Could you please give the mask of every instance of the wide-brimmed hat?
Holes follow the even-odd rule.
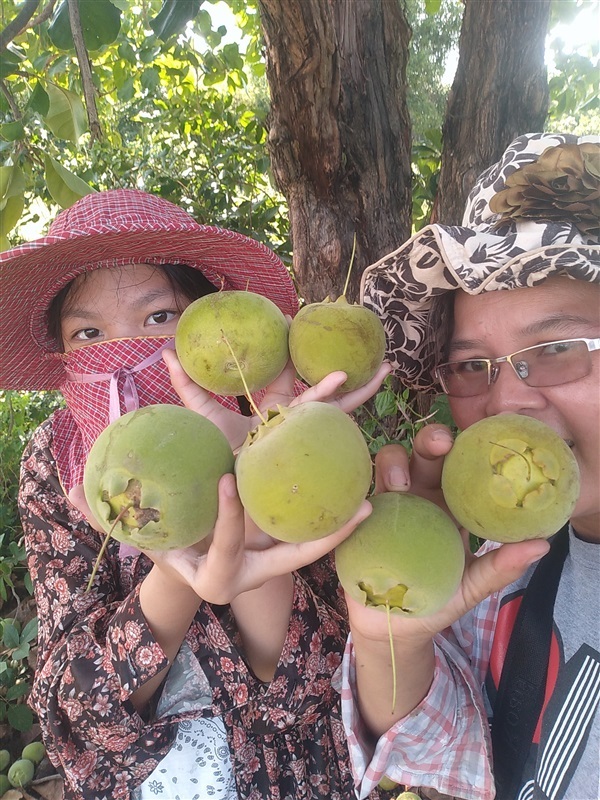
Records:
[[[117,189],[87,195],[57,216],[45,237],[0,253],[0,388],[42,390],[57,388],[65,379],[62,361],[53,356],[59,346],[48,334],[46,316],[50,303],[59,290],[82,272],[139,263],[158,264],[177,263],[198,269],[219,289],[252,291],[268,297],[286,314],[294,316],[298,308],[297,294],[287,268],[270,249],[255,240],[229,230],[198,224],[186,211],[166,200],[135,189]]]
[[[361,279],[361,301],[382,318],[387,335],[389,360],[394,364],[395,372],[406,386],[421,391],[439,391],[433,372],[435,356],[433,339],[428,318],[434,296],[459,289],[474,295],[487,291],[535,286],[549,277],[561,275],[596,283],[600,282],[600,136],[580,137],[567,134],[534,133],[521,136],[512,142],[499,162],[482,173],[468,198],[462,226],[428,225],[397,249],[366,269]]]

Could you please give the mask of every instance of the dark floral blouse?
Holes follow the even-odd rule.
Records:
[[[152,564],[143,554],[121,557],[118,543],[111,540],[101,564],[92,591],[85,591],[102,539],[67,500],[59,482],[52,452],[52,428],[50,419],[37,430],[24,453],[19,503],[40,622],[38,663],[30,702],[39,717],[49,757],[65,778],[65,800],[124,800],[148,777],[168,751],[184,714],[144,720],[128,699],[135,690],[168,665],[148,626],[139,605],[139,586]],[[185,639],[212,686],[212,704],[199,713],[223,717],[240,800],[351,800],[355,795],[347,745],[341,718],[339,693],[332,687],[332,677],[340,665],[348,631],[343,598],[330,557],[296,573],[294,601],[288,632],[275,676],[267,685],[252,674],[244,658],[234,619],[228,606],[201,605]],[[374,791],[369,798],[391,797],[389,793]]]

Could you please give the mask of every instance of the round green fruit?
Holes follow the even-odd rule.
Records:
[[[34,741],[24,747],[21,756],[23,759],[27,759],[31,761],[35,764],[38,764],[42,761],[46,754],[46,749],[44,745],[41,741]]]
[[[445,605],[455,593],[460,583],[464,568],[464,546],[458,530],[448,515],[432,502],[411,494],[390,492],[370,497],[374,511],[335,550],[336,571],[344,589],[352,598],[366,606],[408,617],[421,617],[433,614]]]
[[[347,379],[341,388],[341,392],[348,392],[364,385],[375,375],[385,356],[386,337],[382,322],[376,314],[363,306],[349,304],[343,294],[336,302],[325,301],[304,306],[292,320],[289,333],[289,344],[290,356],[299,375],[310,385],[314,385],[331,372],[339,370],[346,372]]]
[[[15,788],[21,788],[27,786],[33,780],[35,769],[34,763],[28,759],[19,759],[12,764],[7,773],[8,780],[11,786]]]
[[[0,772],[4,772],[10,764],[11,758],[10,752],[6,749],[2,749],[0,752]]]
[[[238,454],[235,467],[239,496],[250,517],[262,530],[277,539],[289,542],[298,542],[319,539],[336,531],[354,515],[368,493],[372,477],[372,465],[370,453],[360,430],[353,420],[337,407],[320,402],[308,402],[290,408],[283,407],[252,432]]]
[[[245,291],[222,291],[201,297],[190,304],[184,311],[177,325],[175,336],[176,351],[183,368],[195,383],[218,395],[237,396],[255,392],[267,386],[281,373],[289,358],[288,341],[289,326],[285,316],[273,302],[262,295]]]
[[[221,431],[209,420],[194,412],[179,406],[162,404],[149,406],[127,413],[109,425],[100,435],[91,448],[84,470],[84,493],[92,512],[105,531],[119,541],[147,550],[163,550],[186,547],[206,537],[214,528],[218,506],[218,481],[224,473],[233,472],[234,458],[230,445]]]
[[[499,542],[511,542],[537,538],[547,538],[555,533],[568,521],[579,496],[580,480],[578,464],[568,445],[553,429],[538,420],[519,414],[500,414],[479,421],[460,433],[445,460],[442,475],[442,489],[449,509],[459,523],[477,536]]]
[[[9,781],[8,776],[4,774],[0,774],[0,798],[4,796],[11,788],[11,785]]]

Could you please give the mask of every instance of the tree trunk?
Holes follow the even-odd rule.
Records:
[[[269,149],[275,181],[288,201],[295,274],[300,295],[309,303],[342,294],[356,234],[356,253],[347,297],[356,299],[362,269],[402,243],[411,233],[411,132],[406,100],[406,66],[410,33],[400,0],[284,0],[258,0],[266,49],[267,76],[270,88]]]
[[[478,176],[484,169],[498,160],[512,139],[521,134],[543,130],[548,108],[548,91],[544,52],[551,0],[466,0],[461,32],[458,68],[449,97],[443,131],[442,166],[433,220],[448,224],[460,224],[466,199]]]

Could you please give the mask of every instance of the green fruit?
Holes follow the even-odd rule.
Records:
[[[193,381],[207,390],[220,395],[237,396],[255,392],[265,387],[278,377],[288,361],[288,323],[280,309],[265,296],[245,291],[222,291],[201,297],[189,305],[182,314],[177,326],[175,336],[176,351],[183,368]],[[246,390],[241,374],[248,385]]]
[[[338,408],[321,402],[307,402],[291,408],[282,407],[251,434],[237,456],[235,468],[240,499],[253,521],[264,531],[279,540],[297,542],[319,539],[336,531],[354,515],[369,491],[372,475],[372,463],[368,448],[359,428],[351,418]]]
[[[6,774],[0,774],[0,799],[7,792],[11,789],[11,784]]]
[[[458,589],[464,567],[464,547],[458,530],[448,515],[432,502],[410,494],[389,492],[369,498],[374,510],[335,551],[337,573],[344,590],[353,598],[364,605],[404,616],[420,617],[432,615],[446,604]]]
[[[397,782],[392,780],[385,775],[381,779],[378,784],[378,788],[380,788],[385,791],[390,791],[399,786]]]
[[[106,532],[112,531],[113,538],[141,549],[164,550],[188,546],[202,539],[212,531],[216,520],[218,503],[217,484],[223,474],[233,471],[234,457],[227,439],[213,423],[193,411],[175,405],[152,405],[124,414],[104,430],[92,446],[84,470],[84,492],[91,511]]]
[[[28,785],[33,780],[35,769],[34,763],[28,759],[19,759],[12,764],[8,771],[7,777],[11,786],[15,788],[20,788]]]
[[[0,752],[0,772],[4,772],[7,768],[11,760],[11,756],[9,751],[3,748]]]
[[[547,425],[533,418],[516,414],[502,414],[483,419],[466,429],[458,435],[450,453],[446,456],[442,476],[442,489],[449,509],[459,523],[477,536],[499,542],[510,542],[536,538],[546,538],[557,532],[570,517],[579,496],[580,482],[577,461],[565,441]]]
[[[31,760],[34,764],[38,764],[42,761],[46,754],[46,749],[44,745],[41,741],[34,741],[24,747],[21,756],[22,758]]]
[[[341,370],[347,373],[347,379],[341,388],[341,392],[348,392],[362,386],[372,378],[381,364],[385,355],[386,337],[382,322],[375,313],[360,305],[350,305],[343,294],[336,302],[325,301],[304,306],[292,320],[289,333],[289,344],[290,356],[299,375],[310,385],[314,385],[331,372]]]

